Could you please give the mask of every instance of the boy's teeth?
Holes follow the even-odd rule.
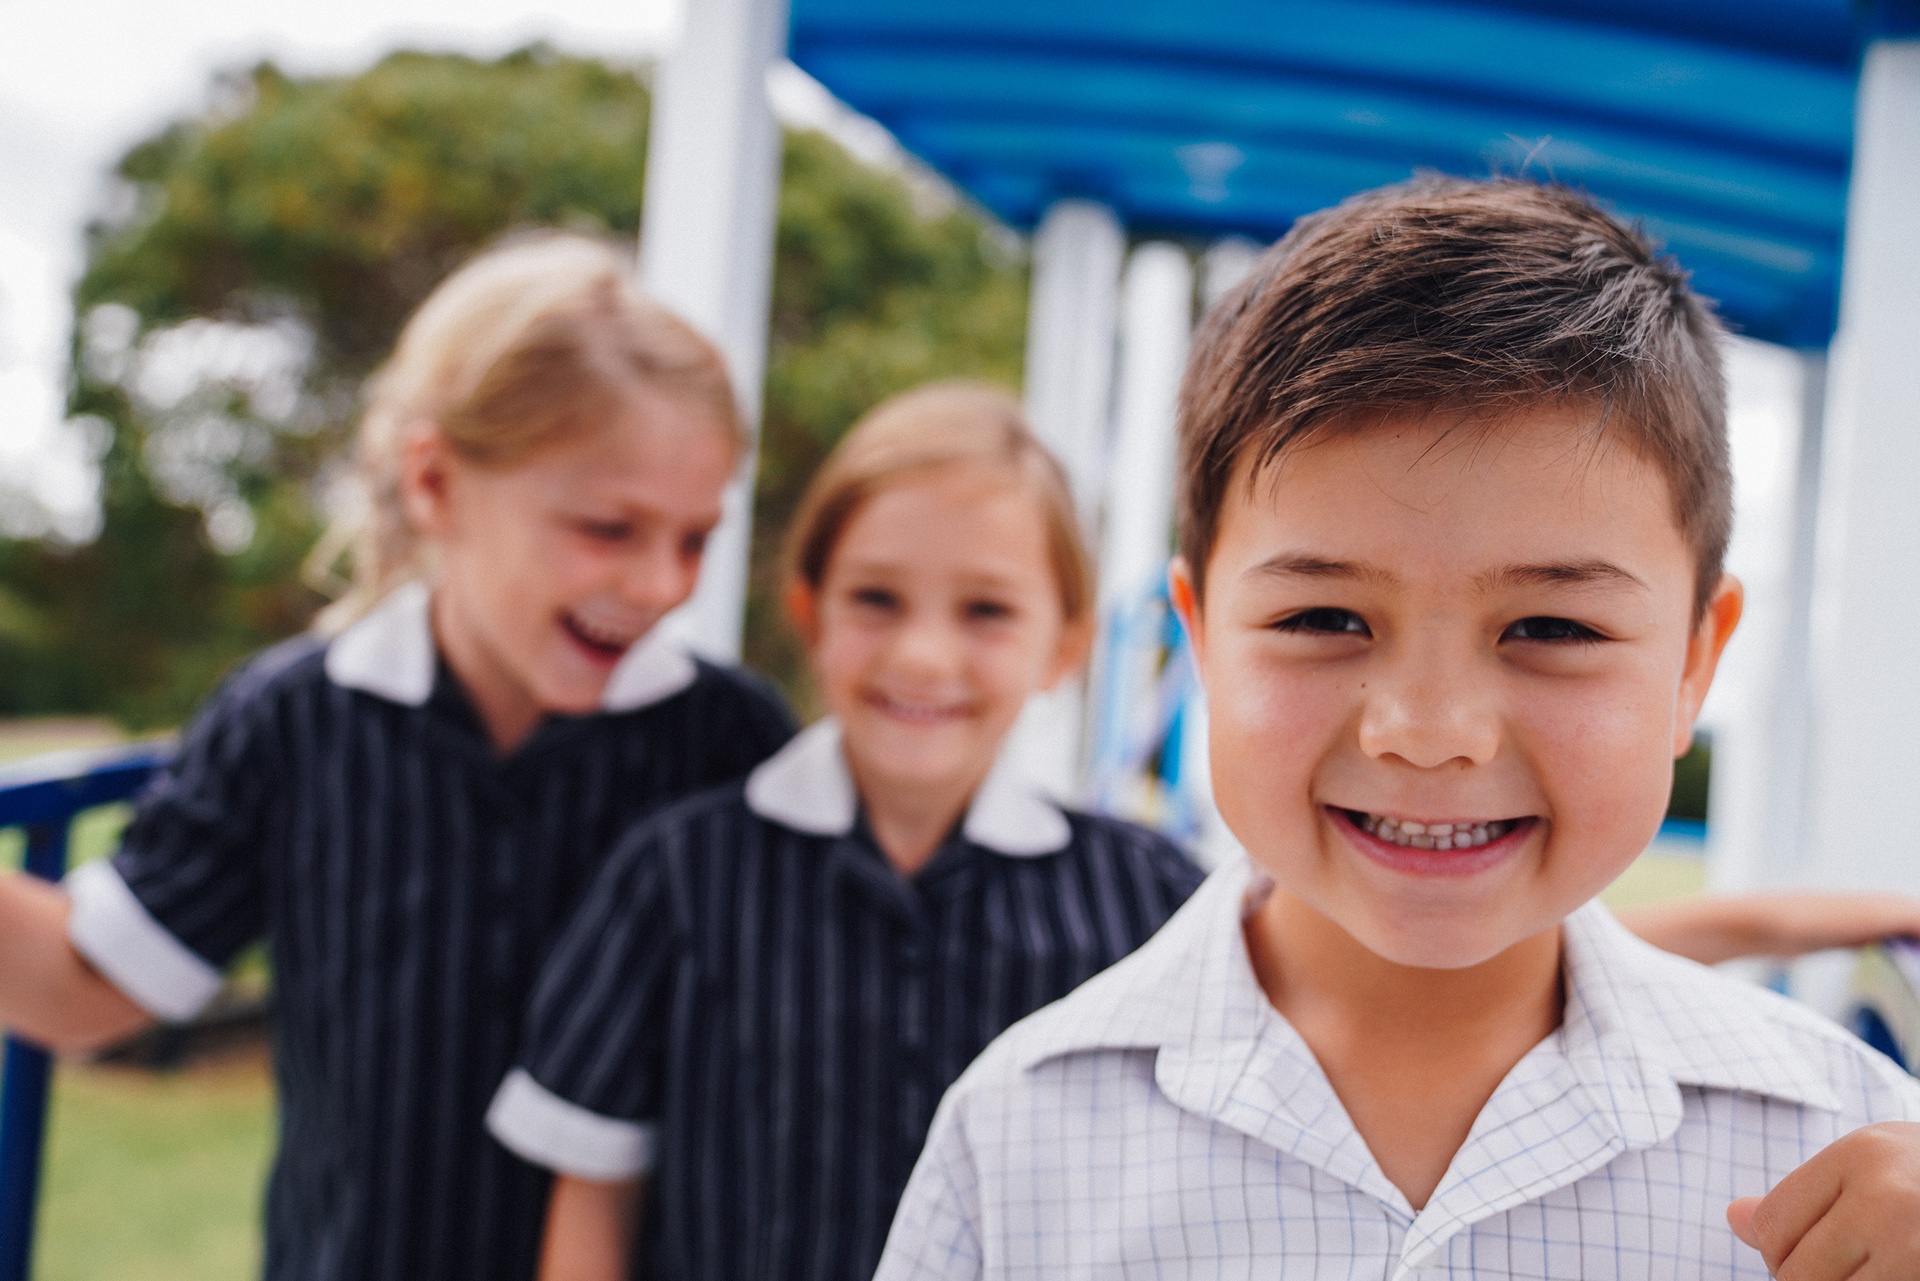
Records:
[[[1505,835],[1514,828],[1516,820],[1493,820],[1476,822],[1428,824],[1369,814],[1358,814],[1359,826],[1372,835],[1393,844],[1417,849],[1443,851],[1471,849],[1484,845]]]

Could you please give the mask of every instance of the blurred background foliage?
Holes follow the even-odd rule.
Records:
[[[489,62],[456,55],[394,53],[358,76],[293,78],[269,64],[219,80],[206,109],[135,146],[118,165],[118,184],[89,234],[87,269],[76,291],[70,410],[102,460],[102,527],[89,544],[0,540],[0,715],[97,712],[133,728],[177,724],[230,666],[253,650],[303,628],[321,601],[299,578],[349,444],[360,384],[385,355],[408,312],[460,260],[515,227],[556,224],[632,237],[638,233],[649,99],[643,71],[535,47]],[[968,374],[1018,386],[1024,329],[1025,269],[1017,242],[926,181],[860,163],[823,134],[789,132],[785,140],[747,658],[808,703],[795,646],[777,618],[774,556],[803,480],[858,413],[885,395],[931,377]]]

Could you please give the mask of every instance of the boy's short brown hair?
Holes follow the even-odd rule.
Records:
[[[1311,435],[1406,412],[1488,420],[1542,404],[1592,404],[1603,431],[1618,432],[1669,479],[1679,528],[1697,556],[1696,608],[1703,608],[1719,578],[1732,521],[1732,487],[1720,345],[1725,330],[1679,269],[1646,239],[1574,191],[1522,181],[1422,178],[1359,195],[1297,223],[1205,317],[1195,339],[1180,393],[1180,546],[1200,586],[1235,470],[1250,459],[1255,474]]]

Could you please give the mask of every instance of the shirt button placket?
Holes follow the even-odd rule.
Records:
[[[904,1185],[921,1142],[937,1092],[929,1078],[933,1057],[930,1051],[930,948],[925,920],[915,920],[904,928],[896,952],[899,968],[899,1076],[897,1084],[902,1135],[914,1141],[897,1145],[900,1168],[894,1171],[897,1180]]]

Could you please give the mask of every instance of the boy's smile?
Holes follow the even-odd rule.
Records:
[[[1327,916],[1377,957],[1400,966],[1472,967],[1555,925],[1612,880],[1649,842],[1665,811],[1673,756],[1687,746],[1716,658],[1739,613],[1739,585],[1726,579],[1696,627],[1693,554],[1674,516],[1670,487],[1656,467],[1596,429],[1590,408],[1550,406],[1520,411],[1496,425],[1397,418],[1330,432],[1298,446],[1257,476],[1245,465],[1225,500],[1199,606],[1184,566],[1175,568],[1175,597],[1188,615],[1209,696],[1215,793],[1225,820],[1276,884],[1274,899]]]

